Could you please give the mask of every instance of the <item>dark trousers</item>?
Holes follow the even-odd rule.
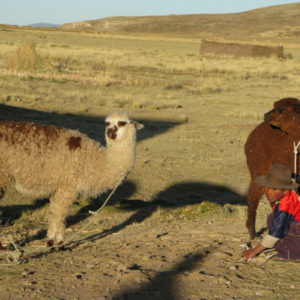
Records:
[[[278,253],[278,257],[286,259],[300,259],[300,223],[296,223],[292,221],[290,224],[289,230],[287,234],[281,239],[277,241],[274,247],[275,249]],[[267,225],[269,229],[271,228],[274,215],[274,213],[271,213],[268,217],[267,221]]]

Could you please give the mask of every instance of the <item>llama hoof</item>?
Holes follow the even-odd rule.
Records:
[[[7,248],[8,247],[4,247],[0,241],[0,250],[6,250]]]
[[[66,249],[63,244],[63,241],[61,241],[55,245],[54,240],[48,240],[47,243],[47,247],[52,248],[51,250],[53,251],[58,250],[58,251],[62,251],[66,250]]]
[[[47,247],[53,247],[54,244],[54,240],[48,240],[47,243]]]

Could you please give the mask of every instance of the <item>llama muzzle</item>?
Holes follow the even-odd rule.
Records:
[[[109,138],[111,139],[115,139],[117,136],[116,131],[117,133],[118,128],[116,126],[113,128],[109,128],[107,129],[107,133],[106,133]]]

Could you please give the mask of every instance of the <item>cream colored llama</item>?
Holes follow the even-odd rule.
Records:
[[[72,203],[81,195],[95,197],[112,188],[131,170],[135,162],[136,150],[136,130],[143,128],[142,124],[132,121],[127,113],[115,112],[106,117],[106,147],[101,146],[98,142],[77,131],[25,122],[0,122],[0,187],[4,192],[10,183],[14,183],[17,190],[23,194],[37,198],[50,197],[48,240],[48,246],[52,246],[55,242],[59,244],[63,243],[65,225],[65,221]]]

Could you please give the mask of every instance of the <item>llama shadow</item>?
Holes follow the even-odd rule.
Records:
[[[64,114],[46,112],[22,108],[0,104],[0,121],[19,121],[40,123],[46,125],[53,125],[70,129],[78,130],[91,138],[96,140],[105,146],[105,140],[104,136],[105,128],[105,117],[99,117],[83,115],[77,115],[68,113]],[[183,122],[173,122],[161,120],[154,121],[146,119],[136,119],[146,127],[137,133],[137,140],[140,141],[163,133],[178,125],[183,124]]]
[[[246,205],[246,197],[240,195],[231,189],[224,186],[198,182],[185,182],[174,185],[159,193],[150,201],[146,201],[137,199],[133,200],[126,199],[124,196],[133,194],[136,188],[136,186],[132,183],[126,182],[111,199],[110,205],[114,205],[118,203],[121,209],[134,212],[127,220],[111,228],[98,233],[97,233],[73,243],[70,247],[73,248],[86,241],[94,241],[100,239],[117,232],[133,224],[141,223],[148,218],[160,208],[176,208],[194,204],[199,204],[205,201],[213,202],[223,206],[224,204]],[[86,213],[85,217],[88,217],[86,210],[89,209],[96,210],[101,201],[98,200],[98,204],[96,207],[94,201],[88,208],[84,208],[73,217],[73,221],[76,223],[84,217],[84,212]]]
[[[157,299],[170,300],[183,299],[177,295],[178,286],[177,282],[177,276],[185,272],[191,272],[199,266],[199,264],[203,263],[206,257],[216,249],[211,249],[204,249],[203,251],[196,253],[191,253],[185,256],[184,256],[183,260],[174,265],[173,267],[165,271],[160,272],[153,278],[149,279],[149,283],[143,283],[137,288],[128,288],[127,290],[123,291],[116,295],[112,296],[112,300],[124,299],[137,300],[141,299],[148,300]],[[132,270],[139,271],[145,274],[149,273],[149,269],[143,270],[139,265],[134,265],[128,268],[129,272]]]
[[[48,199],[36,199],[33,204],[26,204],[22,205],[22,204],[18,205],[0,206],[0,224],[3,225],[7,224],[12,225],[15,220],[19,219],[24,212],[29,211],[35,210],[41,208],[47,204],[49,202]]]
[[[67,223],[68,227],[72,226],[82,221],[90,216],[89,210],[90,211],[94,211],[98,210],[100,206],[104,203],[105,199],[109,196],[110,192],[111,191],[104,193],[100,196],[100,197],[92,199],[88,205],[82,207],[75,215],[71,215],[67,217]],[[111,198],[108,204],[110,206],[115,205],[120,201],[117,199],[124,198],[129,198],[136,190],[136,185],[129,181],[125,181],[115,192]]]

